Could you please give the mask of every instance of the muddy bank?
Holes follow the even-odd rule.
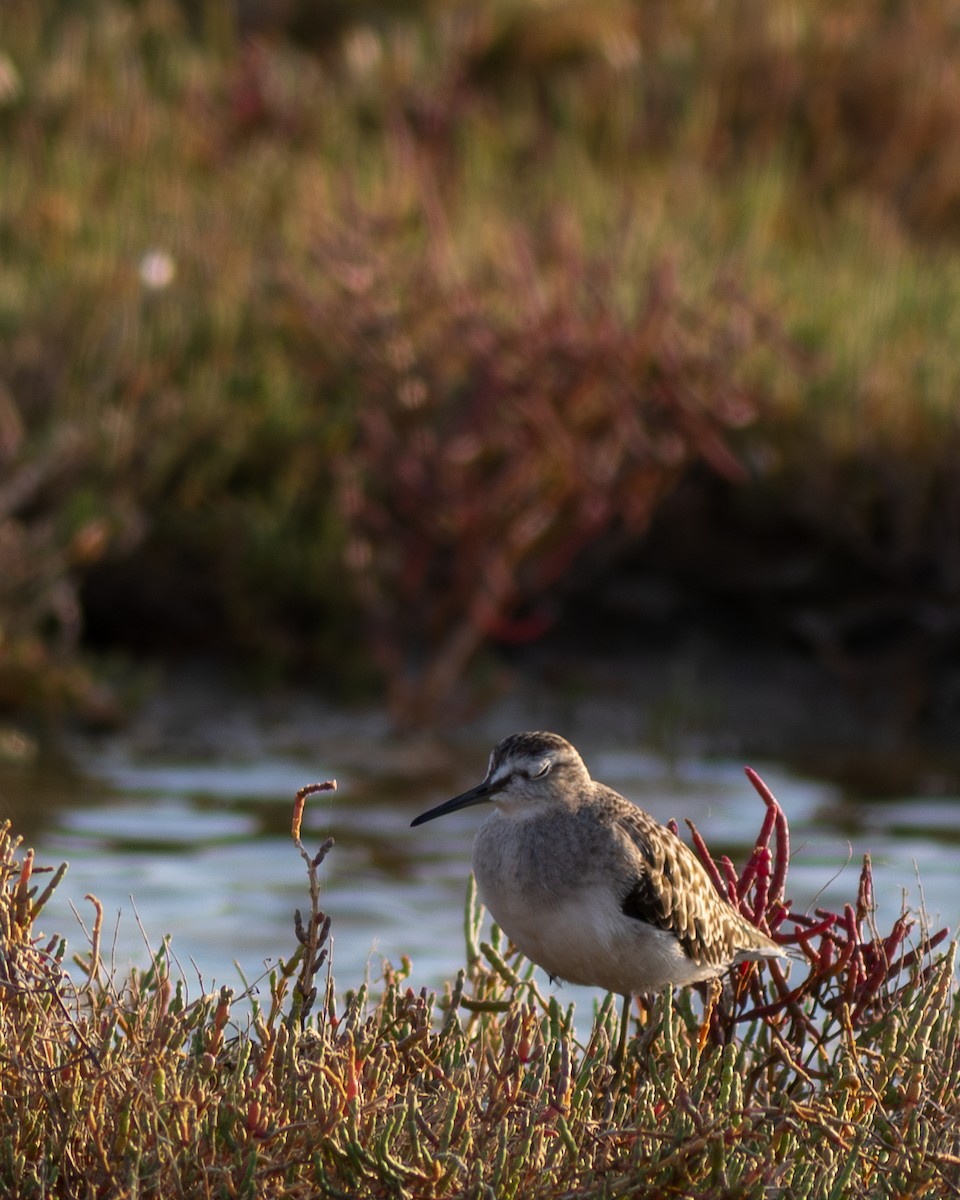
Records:
[[[895,789],[946,768],[952,775],[960,758],[960,602],[943,555],[931,556],[929,543],[908,556],[854,539],[839,518],[832,538],[787,505],[766,509],[758,497],[703,476],[681,486],[664,504],[644,542],[583,585],[569,587],[555,625],[539,646],[517,658],[553,677],[582,669],[603,690],[619,691],[649,713],[648,734],[689,737],[709,750],[773,755],[824,771],[869,775]]]
[[[480,673],[430,726],[400,728],[377,697],[350,707],[325,694],[323,682],[261,685],[216,661],[182,661],[156,669],[150,691],[126,713],[121,727],[109,733],[61,732],[54,739],[61,747],[115,739],[136,757],[231,758],[252,762],[281,755],[309,755],[322,746],[336,745],[339,760],[369,771],[371,746],[376,746],[376,770],[406,788],[417,779],[442,788],[458,782],[464,753],[479,755],[507,732],[527,728],[551,728],[587,745],[648,750],[669,760],[714,756],[756,763],[774,759],[818,779],[832,779],[863,795],[943,794],[960,788],[960,674],[955,660],[938,660],[932,646],[905,642],[859,649],[840,660],[751,618],[750,607],[738,602],[726,608],[671,601],[668,615],[652,616],[654,604],[672,594],[664,581],[638,575],[621,591],[605,592],[600,616],[586,630],[574,605],[543,641],[488,657]]]

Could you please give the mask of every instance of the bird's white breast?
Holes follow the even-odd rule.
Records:
[[[495,813],[481,827],[474,847],[474,869],[481,898],[498,925],[528,958],[558,979],[624,994],[657,992],[669,985],[683,985],[716,975],[718,968],[696,964],[685,954],[677,938],[669,932],[624,915],[613,879],[600,887],[595,876],[588,885],[578,886],[577,871],[542,873],[536,869],[542,861],[534,841],[518,836],[521,818]]]

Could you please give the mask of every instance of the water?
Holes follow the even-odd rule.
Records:
[[[42,916],[43,931],[65,933],[74,952],[86,947],[72,904],[89,925],[93,911],[84,894],[97,895],[105,907],[104,952],[121,969],[145,963],[167,933],[193,995],[223,984],[239,987],[294,950],[293,911],[309,907],[305,869],[289,834],[294,794],[303,784],[336,776],[339,790],[309,798],[302,831],[308,850],[332,834],[337,844],[322,867],[323,905],[332,918],[334,973],[338,992],[380,979],[383,960],[412,959],[412,986],[438,988],[464,963],[463,909],[472,838],[483,813],[468,809],[425,827],[409,829],[412,817],[482,778],[492,738],[467,739],[452,747],[426,740],[389,739],[377,723],[347,736],[338,727],[314,738],[316,751],[271,752],[246,729],[235,739],[177,756],[166,742],[152,746],[131,739],[75,744],[68,763],[0,768],[0,815],[10,815],[41,863],[70,862],[68,874]],[[818,903],[837,908],[854,899],[863,853],[872,853],[880,930],[886,932],[905,898],[914,909],[923,902],[934,926],[960,924],[957,870],[960,863],[960,797],[949,790],[938,796],[856,797],[830,781],[801,777],[775,762],[753,762],[787,812],[793,840],[788,892],[800,910]],[[694,820],[714,851],[744,862],[765,811],[737,761],[691,757],[669,760],[594,733],[577,741],[593,773],[665,821],[672,816]],[[588,990],[565,988],[560,997],[588,1007],[600,996]]]

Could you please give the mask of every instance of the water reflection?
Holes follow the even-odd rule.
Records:
[[[0,803],[44,863],[70,862],[69,873],[41,920],[44,931],[65,933],[75,951],[84,943],[69,904],[91,915],[83,897],[94,892],[106,908],[104,937],[119,967],[148,961],[146,938],[155,948],[166,933],[190,983],[239,985],[238,967],[248,981],[295,948],[292,911],[307,904],[304,867],[288,835],[293,796],[303,783],[338,776],[339,791],[310,797],[303,825],[307,847],[332,834],[338,844],[323,866],[324,904],[333,919],[335,977],[340,991],[380,976],[381,955],[396,964],[406,954],[413,960],[413,985],[435,987],[453,978],[463,962],[463,903],[473,835],[482,814],[468,809],[426,829],[409,829],[412,816],[477,781],[484,774],[488,743],[444,755],[414,757],[404,768],[355,747],[328,748],[323,757],[293,756],[181,761],[114,748],[80,754],[81,769],[57,763],[0,771]],[[960,805],[956,796],[901,797],[880,802],[846,793],[835,784],[798,777],[777,764],[758,764],[758,768],[788,813],[793,843],[788,892],[801,910],[820,902],[835,908],[854,898],[862,853],[873,853],[879,924],[884,932],[899,912],[904,891],[913,907],[923,898],[932,919],[955,926],[960,915],[955,883],[960,855]],[[763,807],[736,762],[692,759],[670,764],[652,754],[581,743],[593,774],[663,819],[691,817],[717,852],[742,862],[762,821]],[[568,987],[561,996],[590,1006],[597,994]]]

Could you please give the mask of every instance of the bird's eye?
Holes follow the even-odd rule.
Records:
[[[540,764],[539,768],[531,773],[530,778],[533,779],[538,779],[546,776],[549,772],[553,764],[550,760],[546,760]]]

